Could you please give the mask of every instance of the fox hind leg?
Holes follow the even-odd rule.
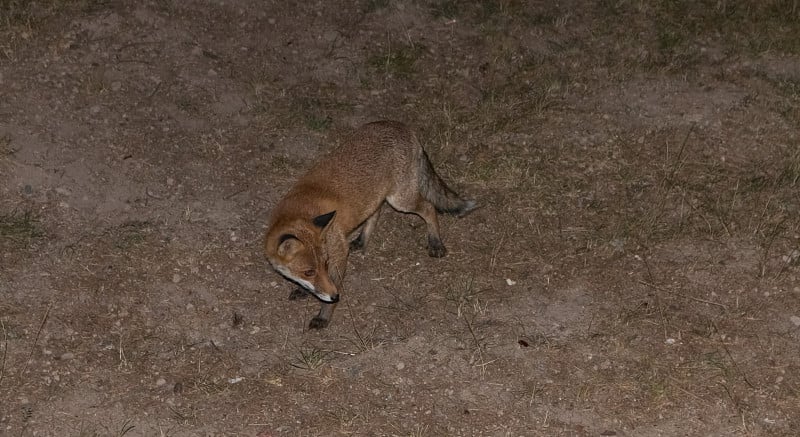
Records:
[[[427,227],[427,234],[428,252],[429,256],[438,258],[446,256],[447,251],[441,239],[437,213],[434,205],[427,201],[420,199],[418,202],[419,205],[415,213],[420,216],[425,220]]]
[[[436,207],[430,202],[420,195],[415,193],[414,201],[401,201],[396,197],[387,200],[392,207],[399,211],[407,213],[413,213],[421,217],[426,222],[427,228],[427,236],[428,252],[429,256],[437,258],[446,256],[447,251],[441,239]]]
[[[350,250],[365,250],[370,237],[376,226],[380,212],[380,206],[364,223],[361,227],[358,237],[350,242]]]

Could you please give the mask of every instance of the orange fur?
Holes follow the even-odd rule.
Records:
[[[381,121],[367,124],[356,130],[334,151],[311,168],[274,208],[265,240],[265,249],[268,260],[278,272],[299,285],[322,301],[321,311],[310,323],[310,328],[319,329],[328,325],[337,301],[344,277],[350,246],[364,247],[376,225],[381,206],[385,201],[398,211],[417,214],[427,222],[428,254],[435,257],[445,256],[446,251],[439,234],[437,211],[461,216],[476,208],[475,201],[463,199],[445,185],[436,173],[415,135],[401,122]]]

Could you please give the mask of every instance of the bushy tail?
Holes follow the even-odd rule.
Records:
[[[420,164],[420,170],[418,176],[418,183],[420,192],[424,198],[431,202],[439,213],[445,213],[461,217],[467,214],[478,207],[477,203],[473,200],[466,200],[462,198],[455,192],[449,188],[434,170],[426,152],[423,149]]]

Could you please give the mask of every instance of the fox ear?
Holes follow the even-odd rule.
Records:
[[[331,211],[331,212],[315,217],[312,221],[313,224],[318,227],[323,229],[331,222],[335,215],[337,211]]]
[[[302,247],[303,243],[293,234],[284,234],[279,237],[278,248],[277,252],[279,256],[284,257],[291,255],[298,251]]]

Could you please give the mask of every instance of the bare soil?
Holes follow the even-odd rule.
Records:
[[[240,0],[208,1],[0,0],[0,436],[381,436],[791,436],[800,428],[800,14],[796,1],[455,1],[451,0],[291,2]],[[402,120],[417,130],[442,177],[483,205],[465,219],[442,218],[447,258],[426,256],[424,225],[418,217],[384,213],[367,253],[352,255],[342,301],[328,330],[308,331],[317,302],[287,300],[292,287],[267,266],[260,244],[270,209],[298,176],[355,125],[383,118]]]

